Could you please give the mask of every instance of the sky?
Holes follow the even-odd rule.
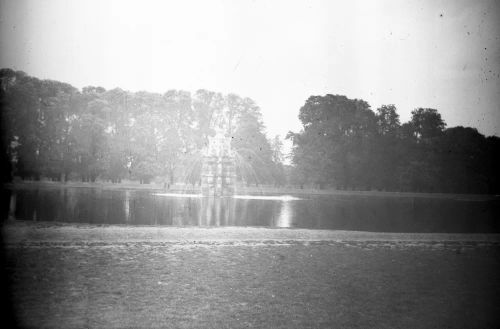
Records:
[[[223,1],[134,1],[0,0],[0,66],[20,70],[39,78],[67,82],[78,88],[90,85],[137,91],[165,92],[170,89],[196,90],[205,89],[225,93],[233,93],[254,99],[261,109],[268,136],[285,136],[288,131],[300,132],[299,109],[310,95],[336,94],[366,100],[374,110],[382,104],[395,104],[403,122],[410,120],[412,110],[418,107],[437,108],[449,127],[460,125],[476,127],[483,134],[500,136],[500,1],[429,0],[421,1],[320,1]]]

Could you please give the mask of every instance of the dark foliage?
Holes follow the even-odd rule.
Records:
[[[4,68],[0,72],[0,99],[2,126],[0,161],[2,165],[2,181],[10,181],[14,175],[24,179],[35,179],[47,178],[58,181],[77,179],[87,182],[103,179],[116,183],[125,178],[147,183],[157,177],[169,183],[180,182],[196,184],[200,180],[201,152],[207,141],[207,136],[213,135],[213,119],[224,112],[230,114],[230,131],[233,147],[241,159],[237,177],[248,183],[276,183],[282,179],[275,174],[283,165],[274,161],[271,144],[265,135],[259,107],[250,98],[242,98],[234,94],[225,95],[200,89],[193,94],[184,91],[170,90],[163,94],[144,92],[130,92],[119,89],[106,90],[101,87],[87,86],[80,91],[68,84],[49,80],[39,80],[22,72]]]
[[[460,193],[500,193],[499,169],[500,165],[500,138],[493,136],[487,138],[473,128],[456,127],[445,129],[446,125],[436,109],[418,108],[413,111],[411,120],[401,125],[394,105],[382,105],[375,114],[366,102],[337,95],[311,96],[300,110],[299,117],[303,125],[303,130],[299,133],[288,133],[294,144],[293,155],[294,170],[291,174],[294,183],[302,185],[314,185],[320,188],[327,186],[342,189],[373,189],[395,191],[437,192]]]

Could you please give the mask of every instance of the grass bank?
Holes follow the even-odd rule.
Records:
[[[497,328],[500,324],[500,281],[500,251],[498,235],[406,234],[247,228],[181,228],[78,225],[8,221],[2,227],[6,260],[5,270],[10,281],[13,312],[19,324],[25,327],[72,328],[161,328],[333,328]]]

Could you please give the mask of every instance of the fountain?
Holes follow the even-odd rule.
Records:
[[[231,196],[234,194],[236,177],[235,166],[235,154],[231,147],[231,121],[230,116],[222,112],[218,115],[214,115],[212,127],[215,131],[215,136],[208,136],[208,142],[202,153],[201,187],[203,196],[212,196],[216,197]]]

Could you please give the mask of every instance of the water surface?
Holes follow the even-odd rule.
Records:
[[[7,209],[2,216],[20,220],[73,222],[78,223],[147,225],[192,226],[250,226],[348,230],[382,232],[430,232],[469,233],[500,233],[500,197],[474,197],[462,196],[438,197],[379,195],[355,195],[347,194],[310,196],[298,195],[255,195],[220,198],[208,198],[193,194],[189,195],[139,190],[110,190],[94,188],[68,187],[64,188],[47,187],[21,188],[4,190],[2,200]]]

